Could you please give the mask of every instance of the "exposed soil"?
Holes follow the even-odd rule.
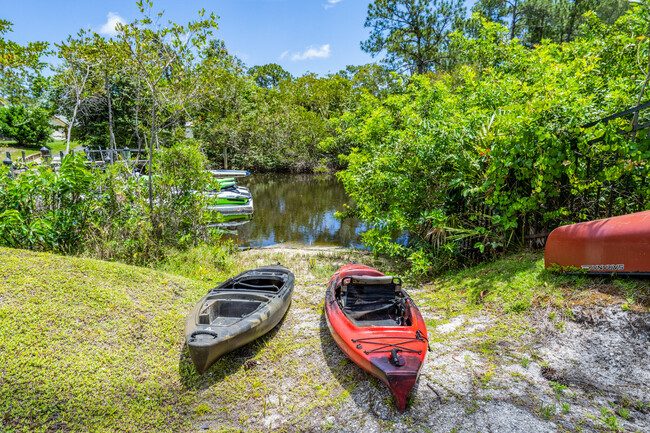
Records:
[[[201,389],[202,406],[195,431],[308,431],[381,432],[385,431],[464,432],[650,431],[650,315],[647,308],[620,308],[626,301],[620,294],[594,291],[591,295],[607,296],[607,303],[574,302],[569,310],[561,311],[539,306],[516,316],[497,316],[487,311],[450,316],[423,303],[421,310],[429,325],[430,351],[404,414],[398,413],[387,388],[348,360],[335,345],[324,322],[323,301],[328,276],[339,266],[353,259],[370,262],[372,258],[359,251],[275,248],[267,251],[253,250],[242,253],[242,260],[266,265],[272,261],[289,262],[297,277],[292,306],[283,322],[269,335],[226,356],[193,385]],[[416,303],[432,287],[406,288]]]

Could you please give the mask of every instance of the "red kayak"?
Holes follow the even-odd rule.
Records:
[[[550,268],[559,266],[562,270],[575,271],[581,270],[590,274],[608,274],[615,273],[619,274],[650,275],[650,211],[637,213],[559,227],[552,231],[547,240],[545,251],[545,267]]]
[[[332,277],[327,290],[325,308],[328,327],[337,345],[357,365],[385,383],[396,397],[398,410],[404,412],[408,394],[415,384],[426,355],[427,346],[427,331],[423,318],[413,302],[401,288],[401,279],[388,276],[368,266],[357,264],[342,266]]]

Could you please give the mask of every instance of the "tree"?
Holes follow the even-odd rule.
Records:
[[[52,130],[52,126],[49,123],[49,115],[47,111],[41,107],[35,106],[27,108],[21,105],[14,105],[9,107],[0,108],[0,135],[13,138],[22,146],[27,145],[40,145],[47,141]]]
[[[375,57],[386,50],[385,62],[396,70],[407,70],[412,74],[421,74],[430,70],[435,70],[449,58],[447,51],[448,36],[453,30],[461,25],[465,11],[462,0],[376,0],[368,6],[368,13],[364,26],[372,29],[368,40],[361,43],[361,48]]]
[[[6,39],[2,36],[11,30],[12,22],[0,19],[0,105],[26,105],[34,102],[34,96],[40,96],[44,82],[40,73],[45,66],[41,59],[47,52],[48,44],[44,42],[31,42],[24,46]]]
[[[154,4],[150,1],[141,0],[135,3],[144,17],[129,24],[119,27],[122,46],[126,51],[126,61],[139,83],[144,85],[141,91],[149,99],[149,159],[148,163],[149,183],[149,201],[153,221],[152,161],[155,147],[160,148],[159,138],[162,125],[165,120],[172,118],[176,120],[186,112],[186,103],[192,101],[198,94],[197,81],[191,72],[196,52],[206,45],[208,38],[217,27],[216,16],[211,13],[207,18],[203,18],[205,11],[200,9],[199,15],[202,19],[198,21],[191,21],[185,27],[169,21],[163,26],[159,22],[162,18],[162,12],[152,18],[151,9]]]
[[[472,9],[475,12],[479,12],[489,20],[509,27],[511,40],[518,37],[528,46],[538,44],[544,39],[549,39],[555,42],[569,42],[575,39],[584,14],[592,9],[602,21],[613,24],[629,7],[628,0],[479,0]]]
[[[71,36],[64,42],[56,45],[58,49],[58,55],[62,62],[58,69],[58,78],[63,98],[72,102],[67,134],[66,152],[70,152],[70,144],[72,129],[76,122],[79,109],[85,99],[92,95],[93,90],[89,84],[94,69],[99,66],[101,62],[100,53],[94,39],[86,31],[81,30],[78,34],[76,39]]]
[[[526,0],[481,0],[476,3],[472,9],[476,12],[482,12],[487,18],[493,22],[505,25],[508,20],[510,31],[510,40],[514,39],[519,33],[524,12],[526,9],[524,4]]]
[[[400,89],[401,82],[399,74],[386,68],[381,65],[374,63],[356,66],[352,65],[348,65],[345,70],[339,71],[339,75],[351,81],[353,89],[366,91],[378,98],[383,99],[394,93]]]
[[[266,88],[277,88],[281,81],[291,79],[291,74],[285,70],[280,65],[273,63],[265,65],[252,67],[248,70],[248,74],[254,79],[258,86]]]

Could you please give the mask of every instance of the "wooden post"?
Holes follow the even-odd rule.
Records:
[[[227,145],[226,147],[225,145],[223,154],[224,156],[224,169],[227,170],[228,170],[228,164],[227,149]]]

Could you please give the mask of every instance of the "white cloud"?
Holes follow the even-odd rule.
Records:
[[[287,51],[282,52],[280,56],[279,55],[279,60],[284,60],[282,59],[286,58],[289,53],[288,49]]]
[[[319,47],[312,46],[302,53],[296,53],[292,55],[291,60],[293,61],[310,59],[319,58],[325,58],[329,57],[330,53],[330,44],[326,44]]]
[[[338,3],[342,1],[343,0],[327,0],[327,4],[325,4],[322,6],[326,9],[332,8],[333,7]]]
[[[115,36],[119,33],[116,30],[116,26],[118,23],[125,24],[125,20],[120,16],[116,13],[110,11],[107,15],[107,22],[100,27],[99,33],[104,35],[111,36]]]

